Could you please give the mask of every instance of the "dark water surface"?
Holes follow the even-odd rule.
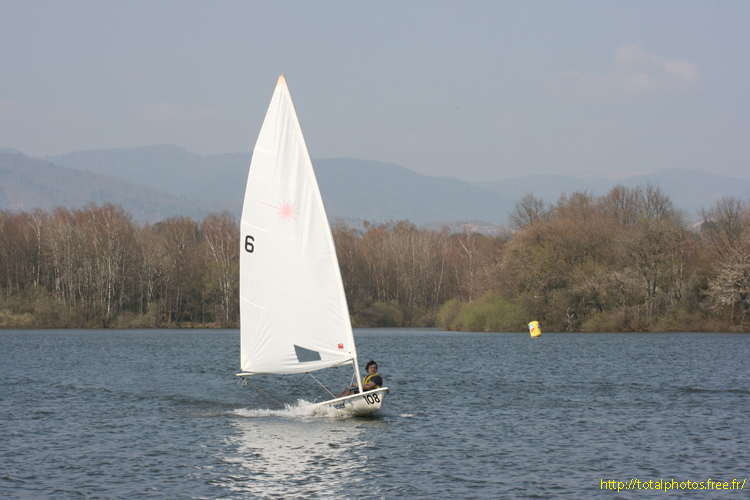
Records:
[[[381,417],[370,419],[337,419],[310,415],[304,402],[326,394],[309,376],[259,377],[257,387],[290,406],[282,409],[253,388],[238,386],[239,332],[209,330],[167,331],[0,331],[0,498],[372,498],[488,499],[493,498],[750,498],[750,334],[546,334],[535,340],[524,334],[484,334],[413,330],[356,330],[355,335],[362,364],[373,357],[392,392]],[[601,489],[610,479],[630,485],[632,480],[672,480],[700,488],[699,482],[747,480],[743,490],[654,489],[621,490]],[[349,383],[351,369],[321,371],[319,378],[336,393]]]

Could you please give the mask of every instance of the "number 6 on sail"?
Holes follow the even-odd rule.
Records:
[[[241,220],[241,233],[244,237],[240,259],[241,371],[237,375],[244,378],[262,374],[290,374],[310,372],[336,366],[353,364],[360,393],[319,403],[317,408],[354,415],[364,415],[380,410],[389,388],[381,388],[363,393],[351,323],[333,239],[312,165],[284,76],[280,75],[254,150],[248,176]]]
[[[254,239],[251,235],[247,235],[245,239],[245,251],[249,253],[253,253],[254,249]]]

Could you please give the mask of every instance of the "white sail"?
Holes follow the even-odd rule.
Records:
[[[252,156],[241,219],[240,278],[241,346],[241,369],[244,374],[274,373],[281,374],[302,373],[350,363],[357,358],[348,310],[332,235],[306,146],[285,79],[283,74],[278,81]]]

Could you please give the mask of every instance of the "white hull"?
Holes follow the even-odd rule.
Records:
[[[357,394],[343,397],[327,401],[314,405],[314,410],[330,414],[346,416],[365,416],[377,412],[381,407],[384,402],[389,391],[387,387],[368,391],[362,394]]]

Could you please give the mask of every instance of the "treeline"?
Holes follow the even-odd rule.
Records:
[[[551,207],[530,193],[518,201],[509,219],[512,232],[498,257],[483,267],[482,298],[472,304],[451,300],[440,311],[438,323],[445,328],[488,331],[521,329],[530,320],[538,320],[547,331],[747,331],[747,316],[750,309],[750,210],[746,202],[726,196],[714,206],[699,212],[700,224],[691,226],[666,193],[650,184],[636,188],[615,187],[608,194],[598,197],[580,192],[563,196]]]
[[[238,325],[238,266],[239,236],[236,218],[227,212],[208,215],[201,223],[184,217],[171,218],[157,224],[138,225],[120,206],[91,204],[80,210],[57,209],[51,214],[41,210],[29,212],[0,212],[0,292],[0,327],[109,327],[234,326]]]
[[[507,233],[499,236],[483,236],[468,229],[462,234],[421,230],[406,222],[366,226],[362,232],[338,224],[333,231],[354,323],[361,325],[434,325],[453,330],[492,331],[525,331],[530,320],[539,320],[546,331],[725,331],[746,330],[750,304],[750,210],[746,202],[728,197],[698,214],[703,223],[693,226],[659,187],[649,185],[633,188],[618,186],[599,198],[583,191],[563,196],[552,206],[529,194],[519,200],[510,216]]]
[[[746,331],[750,301],[750,210],[746,202],[728,197],[698,214],[703,223],[694,227],[658,187],[648,185],[635,188],[616,187],[603,197],[581,192],[563,196],[552,206],[529,194],[518,201],[503,235],[486,236],[467,229],[462,233],[421,229],[406,221],[365,225],[361,231],[337,222],[332,230],[354,326],[438,326],[449,329],[484,331],[524,331],[529,321],[538,320],[546,331]],[[202,222],[180,217],[153,224],[136,224],[120,206],[104,205],[75,210],[0,212],[0,327],[105,327],[238,326],[238,276],[239,228],[231,213],[209,214]]]

